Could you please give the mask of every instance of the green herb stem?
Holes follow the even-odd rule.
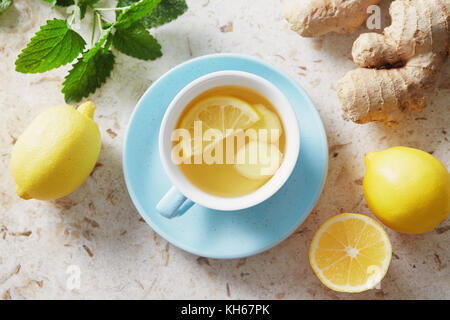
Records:
[[[129,8],[131,6],[126,6],[128,7],[123,7],[107,8],[94,8],[94,11],[123,11]]]
[[[91,41],[90,45],[92,46],[94,42],[94,38],[96,29],[96,18],[95,14],[96,15],[95,11],[92,11],[92,16],[93,24],[91,37]]]
[[[75,7],[74,7],[72,15],[70,19],[69,26],[70,27],[72,26],[75,20],[76,16],[79,11],[78,0],[75,0]]]
[[[101,36],[103,34],[102,19],[101,15],[98,13],[97,14],[97,18],[99,26]]]

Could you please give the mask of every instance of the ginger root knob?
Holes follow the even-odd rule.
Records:
[[[364,23],[368,16],[367,12],[367,8],[372,5],[378,4],[381,0],[290,0],[286,5],[284,9],[286,18],[290,25],[291,29],[305,37],[315,37],[323,35],[330,32],[344,33],[353,33],[360,26]]]
[[[391,4],[390,13],[392,20],[392,24],[384,30],[383,34],[370,33],[362,34],[355,42],[352,49],[353,61],[361,67],[345,74],[338,83],[338,94],[345,116],[355,122],[361,124],[373,121],[378,121],[390,126],[398,124],[407,110],[421,110],[426,106],[428,97],[433,91],[436,85],[440,71],[448,58],[450,41],[450,0],[396,0]]]

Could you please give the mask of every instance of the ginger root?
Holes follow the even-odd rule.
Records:
[[[290,25],[291,29],[305,37],[315,37],[323,35],[330,32],[345,33],[353,33],[368,18],[367,7],[378,3],[382,0],[290,0],[285,7],[285,16]]]
[[[361,67],[345,74],[338,83],[338,94],[345,116],[355,122],[361,124],[373,121],[382,122],[389,126],[393,126],[399,123],[407,110],[421,110],[426,106],[427,98],[436,86],[440,71],[448,58],[450,41],[450,0],[395,0],[390,7],[390,13],[392,20],[391,26],[385,28],[383,34],[370,33],[362,34],[354,43],[352,53],[354,62]]]

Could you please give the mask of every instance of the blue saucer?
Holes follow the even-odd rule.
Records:
[[[200,57],[186,62],[169,71],[150,87],[138,103],[130,120],[124,146],[123,167],[127,187],[132,200],[138,211],[148,224],[161,236],[174,245],[196,255],[213,258],[237,258],[249,256],[267,250],[287,238],[306,218],[318,199],[324,184],[327,170],[328,150],[326,135],[319,115],[308,96],[298,84],[286,75],[263,62],[247,56],[228,54],[220,54]],[[181,217],[169,220],[159,215],[155,208],[156,204],[172,185],[165,173],[160,160],[158,148],[158,137],[160,125],[165,111],[173,98],[183,87],[193,80],[208,73],[222,70],[238,70],[253,73],[269,80],[283,92],[295,110],[299,123],[301,139],[299,160],[291,176],[283,187],[273,196],[257,206],[244,210],[227,212],[212,210],[196,205]]]

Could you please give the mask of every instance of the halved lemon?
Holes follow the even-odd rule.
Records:
[[[201,100],[194,105],[181,120],[179,127],[189,131],[192,138],[190,142],[191,148],[183,148],[183,157],[189,157],[200,153],[209,147],[218,142],[217,140],[205,141],[201,144],[195,144],[193,140],[194,138],[194,127],[197,120],[201,126],[203,135],[209,129],[215,130],[224,140],[232,132],[236,132],[240,129],[244,130],[250,127],[255,123],[260,120],[261,116],[251,105],[240,99],[230,96],[215,96]],[[182,144],[186,146],[190,144]]]
[[[312,241],[309,254],[310,263],[314,271],[323,284],[333,290],[341,292],[360,292],[374,288],[384,277],[390,264],[392,253],[391,243],[384,229],[373,219],[361,214],[345,213],[330,218],[322,225],[316,233]]]

